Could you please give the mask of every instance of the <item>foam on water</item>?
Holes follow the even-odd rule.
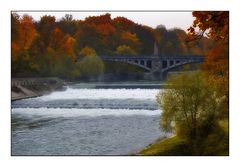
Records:
[[[138,99],[155,100],[156,96],[159,91],[159,89],[78,89],[68,88],[64,91],[60,91],[51,93],[51,94],[39,97],[37,98],[44,101],[67,99],[102,99],[100,98],[109,99]]]
[[[51,94],[35,98],[20,100],[12,103],[12,115],[11,119],[12,135],[12,155],[130,155],[134,153],[158,139],[168,135],[159,128],[159,118],[162,111],[158,106],[156,100],[156,96],[159,90],[157,89],[95,89],[89,89],[72,87],[68,87],[65,91],[54,92]]]
[[[52,118],[59,117],[68,117],[66,118],[73,117],[91,117],[110,116],[117,116],[115,117],[122,116],[131,116],[136,115],[147,116],[151,116],[160,115],[162,111],[158,110],[140,110],[120,109],[77,109],[71,108],[73,109],[61,108],[16,108],[12,109],[12,111],[13,116],[14,114],[21,115],[25,117],[36,117],[36,116]]]

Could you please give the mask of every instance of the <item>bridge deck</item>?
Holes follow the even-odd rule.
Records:
[[[203,60],[204,58],[204,56],[195,55],[177,56],[160,56],[162,57],[154,56],[126,56],[125,55],[109,56],[101,55],[100,57],[104,60],[114,60],[112,59],[119,60],[127,59],[130,60],[128,59],[135,60],[171,60],[169,59],[176,60],[176,59],[181,60],[191,59],[198,60]]]

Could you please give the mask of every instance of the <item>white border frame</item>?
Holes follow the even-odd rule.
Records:
[[[238,127],[240,127],[239,93],[240,81],[238,72],[240,71],[239,36],[239,21],[240,13],[238,0],[233,0],[229,1],[225,0],[175,0],[159,1],[149,0],[145,1],[135,0],[136,1],[123,0],[119,1],[113,0],[88,0],[84,2],[73,0],[64,1],[54,0],[41,0],[37,1],[29,0],[9,0],[4,2],[0,1],[0,9],[1,13],[0,18],[1,23],[0,34],[1,57],[0,72],[1,79],[0,86],[0,126],[1,130],[0,151],[0,164],[7,166],[41,167],[46,166],[88,166],[122,166],[162,166],[200,166],[234,166],[239,162],[240,148],[240,132]],[[157,156],[151,157],[144,157],[140,156],[116,157],[115,156],[105,157],[100,156],[96,157],[82,157],[78,156],[72,157],[56,157],[52,156],[46,157],[11,157],[10,142],[10,66],[10,14],[11,10],[229,10],[230,12],[230,156],[224,157],[161,157]]]

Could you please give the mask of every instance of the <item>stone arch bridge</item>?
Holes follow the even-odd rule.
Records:
[[[153,74],[154,73],[159,73],[162,77],[162,74],[172,70],[172,69],[185,65],[185,64],[200,63],[204,61],[204,56],[193,55],[177,56],[130,56],[123,55],[115,56],[107,56],[103,55],[101,56],[100,56],[102,60],[108,61],[123,62],[134,65],[140,67],[144,69],[148,72]]]

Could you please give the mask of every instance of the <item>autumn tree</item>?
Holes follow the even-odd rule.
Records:
[[[219,75],[220,73],[221,77],[224,73],[227,78],[228,76],[228,49],[229,27],[229,13],[225,11],[203,12],[196,11],[192,13],[195,18],[195,19],[192,26],[188,29],[189,33],[189,41],[203,38],[204,36],[205,35],[216,42],[216,47],[212,49],[213,50],[206,54],[206,59],[204,65],[204,69],[212,74]],[[224,66],[220,72],[218,66]],[[198,29],[200,30],[195,30]]]
[[[20,16],[16,13],[11,13],[11,40],[12,42],[17,40],[19,37],[19,32],[20,20],[19,22]]]
[[[122,45],[118,47],[117,48],[116,53],[120,55],[136,55],[137,53],[130,47],[126,45]]]
[[[78,31],[78,34],[76,38],[75,38],[77,42],[77,47],[80,49],[86,47],[84,46],[88,46],[95,49],[98,53],[100,49],[101,50],[103,45],[101,44],[103,43],[101,34],[98,30],[96,25],[92,23],[82,23]]]
[[[98,31],[101,35],[102,43],[102,47],[100,51],[99,49],[99,53],[103,53],[107,54],[112,55],[114,50],[119,43],[119,33],[117,29],[113,25],[109,23],[104,23],[106,24],[100,24],[96,27]]]
[[[167,30],[165,26],[161,25],[160,25],[156,27],[155,33],[156,39],[160,53],[160,55],[167,55],[171,56],[176,55],[187,55],[189,52],[188,48],[185,42],[185,39],[187,36],[186,32],[178,28]]]
[[[72,60],[73,61],[75,62],[76,61],[77,57],[75,53],[76,52],[75,50],[76,40],[72,37],[70,35],[66,35],[63,40],[61,47],[64,53],[69,56]]]
[[[115,27],[108,23],[104,24],[101,24],[97,26],[98,31],[103,35],[101,36],[107,37],[105,36],[113,35],[114,35],[114,34],[116,31]]]
[[[44,43],[46,47],[49,45],[49,39],[53,30],[56,26],[56,20],[55,16],[45,15],[41,17],[39,22],[36,25],[38,31],[40,35],[41,39]]]
[[[64,35],[64,34],[60,29],[56,27],[57,28],[53,29],[49,37],[49,43],[48,47],[50,47],[55,50],[60,49],[63,41]]]
[[[204,11],[195,11],[193,12],[192,13],[193,17],[195,17],[195,21],[194,19],[193,24],[188,30],[190,35],[191,35],[192,39],[198,39],[206,35],[214,40],[228,43],[229,33],[229,12],[223,11],[212,11],[208,12]],[[201,31],[196,30],[198,27],[200,30]]]
[[[112,22],[111,15],[112,14],[107,13],[102,15],[96,16],[90,16],[85,18],[85,22],[88,23],[92,23],[96,25],[105,24],[111,23]]]
[[[64,65],[64,60],[73,66],[79,66],[73,63],[81,59],[86,55],[97,55],[95,54],[114,56],[118,54],[133,55],[152,55],[155,41],[158,41],[160,53],[168,55],[173,54],[197,53],[201,54],[207,52],[209,49],[208,45],[209,39],[207,38],[202,41],[197,45],[194,44],[185,46],[184,40],[185,32],[179,29],[169,30],[163,27],[158,27],[156,30],[148,26],[139,24],[125,17],[116,17],[112,19],[110,14],[108,13],[97,16],[91,16],[87,17],[83,20],[75,20],[71,14],[66,14],[63,18],[56,20],[55,16],[47,15],[43,15],[39,21],[34,21],[31,16],[24,16],[20,17],[17,13],[11,13],[11,33],[11,45],[13,69],[14,73],[24,76],[25,75],[46,76],[57,75],[61,74],[61,68],[60,67]],[[118,72],[124,75],[141,71],[141,69],[134,68],[133,66],[117,63],[115,65],[111,65],[105,62],[105,68],[108,71],[113,73]],[[76,76],[79,76],[79,71],[74,68]],[[71,75],[69,71],[62,73]],[[27,71],[31,71],[26,74]]]
[[[196,11],[192,13],[195,18],[192,26],[188,29],[190,37],[189,38],[190,41],[194,41],[197,39],[201,39],[205,34],[209,38],[215,41],[215,47],[206,54],[205,61],[203,65],[203,70],[209,74],[209,83],[218,87],[217,93],[225,99],[225,103],[224,103],[223,107],[226,111],[224,112],[228,113],[228,106],[229,92],[228,87],[229,69],[228,64],[229,66],[229,55],[228,46],[229,40],[228,42],[229,34],[229,12],[224,11],[202,12]]]
[[[124,17],[119,17],[121,16],[117,17],[113,19],[113,23],[117,28],[122,30],[125,31],[133,31],[135,24],[133,21]]]
[[[70,14],[66,14],[64,17],[63,16],[59,22],[57,22],[57,25],[61,30],[64,34],[68,34],[72,36],[76,33],[78,26],[78,22],[75,20],[74,20],[72,15]]]
[[[18,42],[20,47],[21,48],[25,50],[27,50],[30,46],[35,38],[37,34],[33,20],[33,18],[31,16],[27,15],[23,15],[23,16],[20,20],[19,34],[19,38]]]
[[[193,25],[193,26],[188,29],[189,31],[190,38],[194,39],[201,38],[206,34],[208,37],[216,41],[216,48],[212,48],[214,49],[206,55],[205,68],[203,68],[209,71],[213,74],[215,69],[216,70],[215,74],[219,76],[219,70],[217,67],[223,62],[219,61],[221,62],[216,61],[218,56],[221,61],[221,59],[225,58],[225,63],[223,64],[228,64],[228,52],[229,24],[228,26],[229,18],[229,13],[227,12],[221,11],[219,12],[193,12],[193,15],[195,18]],[[225,68],[226,71],[221,71],[222,75],[223,73],[228,74],[228,68]],[[222,50],[221,54],[216,50]],[[197,28],[201,29],[199,30],[201,31],[196,31]],[[211,62],[213,65],[210,66]],[[214,52],[218,52],[216,53],[214,55]],[[213,57],[215,58],[210,58]]]
[[[92,48],[87,46],[85,47],[82,49],[81,48],[80,55],[85,56],[96,56],[97,55],[95,50]]]
[[[12,72],[14,76],[18,73],[32,74],[31,73],[31,71],[37,68],[37,65],[32,61],[33,59],[32,55],[29,54],[28,51],[34,41],[38,35],[36,30],[35,27],[34,22],[32,17],[28,15],[23,15],[21,18],[16,15],[12,15],[13,26],[17,26],[13,28],[12,27],[13,40],[11,44],[12,54],[12,61],[14,68],[13,66]]]
[[[135,33],[131,33],[131,32],[126,31],[122,33],[121,36],[121,40],[123,45],[127,45],[129,46],[136,51],[139,51],[140,49],[141,42],[139,40]]]
[[[17,60],[17,56],[20,50],[20,47],[18,43],[19,37],[20,21],[20,16],[18,14],[14,13],[12,13],[11,16],[11,46],[12,60],[15,61]]]
[[[173,76],[168,79],[166,83],[166,89],[162,90],[157,96],[157,100],[163,110],[161,117],[160,125],[164,130],[174,132],[180,137],[186,139],[192,149],[193,154],[200,155],[200,151],[199,144],[203,142],[206,138],[216,130],[219,126],[218,122],[224,112],[224,108],[222,106],[224,99],[216,94],[216,86],[208,84],[208,77],[205,73],[199,72],[194,72],[192,73],[182,74],[177,76]]]

